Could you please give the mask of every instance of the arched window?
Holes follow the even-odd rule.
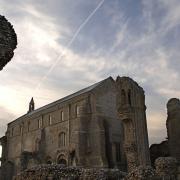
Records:
[[[121,92],[121,104],[124,105],[126,104],[126,93],[124,89],[122,89]]]
[[[59,135],[59,147],[63,147],[66,146],[66,134],[63,132],[62,131]]]
[[[131,102],[131,90],[129,88],[128,93],[128,101],[129,105],[133,104]]]

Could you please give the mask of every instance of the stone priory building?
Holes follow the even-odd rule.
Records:
[[[6,177],[6,180],[10,179],[19,172],[39,164],[63,164],[69,166],[91,167],[112,168],[118,168],[123,171],[131,168],[131,166],[146,165],[150,164],[145,110],[144,93],[143,89],[137,85],[138,84],[128,77],[118,77],[116,81],[110,77],[93,85],[38,109],[35,110],[35,105],[32,97],[28,112],[24,115],[9,123],[7,129],[6,135],[0,139],[2,147],[2,158],[1,177]]]

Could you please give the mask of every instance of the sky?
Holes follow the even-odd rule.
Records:
[[[28,105],[32,96],[34,97],[36,108],[40,107],[97,82],[111,76],[115,79],[118,76],[129,76],[139,83],[138,84],[144,88],[146,96],[148,130],[150,143],[159,143],[167,138],[166,129],[166,123],[167,115],[166,104],[169,99],[175,97],[180,98],[180,41],[178,40],[180,33],[180,0],[107,0],[93,0],[89,1],[81,0],[7,0],[0,0],[0,14],[5,16],[13,25],[17,35],[18,43],[14,57],[0,73],[0,136],[4,135],[7,123],[26,113],[28,109]]]

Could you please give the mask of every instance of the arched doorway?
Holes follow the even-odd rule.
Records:
[[[67,162],[64,156],[65,155],[60,155],[57,160],[57,164],[61,164],[67,166]]]

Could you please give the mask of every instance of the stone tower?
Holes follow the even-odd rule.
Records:
[[[167,104],[167,110],[168,116],[166,124],[167,128],[168,139],[170,154],[171,156],[176,158],[177,159],[179,164],[180,164],[180,100],[175,98],[173,98],[169,100]]]
[[[144,91],[136,82],[131,79],[127,77],[117,77],[116,83],[117,91],[117,102],[118,114],[123,123],[124,131],[124,147],[126,155],[128,167],[128,171],[130,171],[134,168],[140,165],[144,166],[149,165],[150,165],[149,144],[148,139],[147,124],[146,119],[146,113],[145,98]]]

